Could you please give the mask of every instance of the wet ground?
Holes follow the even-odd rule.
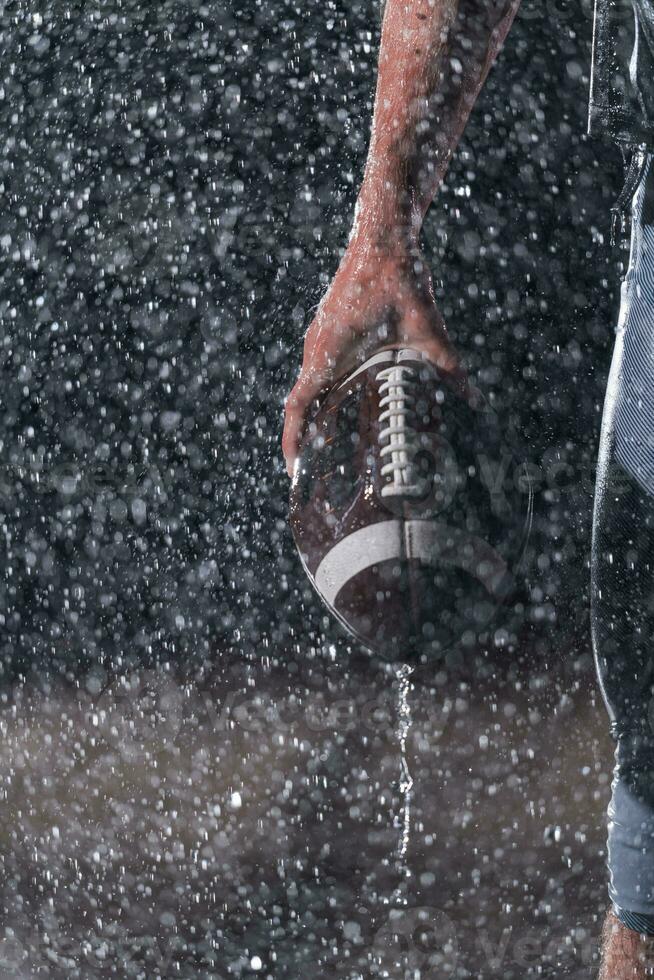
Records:
[[[561,697],[551,676],[489,683],[420,670],[407,679],[365,659],[336,663],[335,653],[282,663],[223,666],[220,674],[177,678],[163,669],[110,677],[101,670],[55,682],[31,676],[2,696],[0,766],[4,804],[0,810],[2,977],[316,977],[320,978],[587,977],[595,975],[596,940],[605,906],[604,817],[610,782],[611,745],[590,673]],[[403,719],[407,768],[401,764]]]

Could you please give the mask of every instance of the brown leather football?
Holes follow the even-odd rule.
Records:
[[[306,431],[291,488],[290,517],[293,535],[307,574],[328,608],[358,641],[388,659],[422,659],[439,655],[461,641],[470,640],[490,623],[498,609],[513,592],[531,521],[532,494],[527,471],[510,448],[496,416],[481,397],[466,398],[418,351],[403,349],[377,352],[330,391]]]

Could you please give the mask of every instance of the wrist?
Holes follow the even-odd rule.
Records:
[[[413,199],[413,195],[396,180],[377,174],[373,178],[365,177],[355,208],[355,218],[350,240],[350,244],[356,244],[380,251],[397,252],[413,252],[418,248],[422,220],[422,216]]]

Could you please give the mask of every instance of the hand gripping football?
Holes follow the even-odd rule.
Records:
[[[480,397],[467,398],[418,351],[405,349],[380,351],[329,391],[304,436],[291,488],[290,517],[293,535],[307,574],[328,608],[356,639],[373,651],[392,660],[438,657],[454,645],[484,630],[514,590],[531,523],[532,493],[527,470],[509,446],[496,415]]]

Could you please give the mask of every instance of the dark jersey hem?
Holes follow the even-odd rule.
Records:
[[[592,61],[590,88],[588,132],[592,135],[604,135],[624,144],[654,148],[654,0],[595,0]]]
[[[641,121],[636,119],[628,113],[594,103],[590,105],[587,132],[590,137],[601,137],[631,145],[644,146],[649,149],[654,149],[654,126],[643,125]]]

